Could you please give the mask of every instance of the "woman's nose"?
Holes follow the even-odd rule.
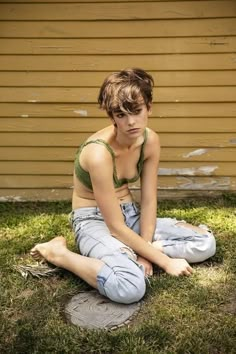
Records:
[[[134,126],[135,121],[135,117],[132,115],[128,115],[128,125],[132,126],[133,124]]]

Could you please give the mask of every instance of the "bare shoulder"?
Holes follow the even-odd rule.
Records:
[[[112,163],[112,156],[111,154],[106,147],[105,144],[101,144],[96,142],[91,142],[91,143],[85,146],[81,154],[81,161],[84,166],[89,170],[96,168],[100,167],[99,168],[111,165]]]
[[[160,145],[160,141],[159,136],[156,132],[149,128],[147,128],[147,139],[146,143],[145,152],[146,157],[147,157],[158,152],[159,155]]]
[[[147,143],[148,145],[155,144],[160,145],[160,141],[159,136],[155,131],[149,128],[147,128]]]

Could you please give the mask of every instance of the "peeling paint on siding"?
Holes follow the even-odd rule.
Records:
[[[27,114],[22,114],[21,117],[24,118],[28,118],[30,116]]]
[[[193,151],[192,151],[187,154],[182,155],[184,156],[182,157],[187,158],[194,156],[200,156],[208,152],[209,149],[198,149]]]
[[[27,102],[32,103],[36,103],[40,101],[35,100],[27,100]]]
[[[229,143],[232,144],[236,144],[236,138],[233,138],[229,140]]]
[[[193,178],[181,177],[176,177],[177,181],[177,189],[198,190],[230,190],[231,186],[231,184],[230,177],[224,177],[215,179],[213,178],[209,178],[203,183],[199,183],[198,184],[197,179]]]
[[[185,175],[189,176],[200,175],[207,175],[205,176],[211,175],[217,168],[218,170],[218,166],[200,166],[202,167],[183,168],[159,168],[158,174],[161,175]]]
[[[85,110],[74,110],[73,112],[80,115],[85,117],[88,116],[88,112]]]
[[[8,201],[8,197],[0,197],[0,202],[7,202]]]
[[[211,175],[217,168],[218,170],[218,166],[203,166],[199,168],[196,170],[204,174],[205,175]]]
[[[6,196],[4,197],[0,197],[0,202],[13,202],[11,201],[18,202],[22,202],[27,201],[23,198],[21,197],[23,196]]]

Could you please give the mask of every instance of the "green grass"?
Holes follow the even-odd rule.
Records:
[[[217,253],[211,260],[199,265],[194,265],[194,275],[190,277],[174,278],[162,272],[157,272],[151,280],[140,311],[130,324],[114,331],[94,330],[85,330],[72,325],[66,321],[63,312],[65,302],[80,290],[91,289],[85,283],[66,271],[50,277],[38,279],[31,277],[25,279],[14,269],[15,265],[31,263],[29,251],[35,243],[48,241],[55,235],[65,235],[71,250],[75,250],[72,232],[68,222],[68,214],[70,210],[70,203],[63,202],[49,203],[0,203],[0,353],[26,354],[31,353],[135,353],[139,354],[152,353],[170,354],[174,353],[185,354],[205,354],[236,353],[236,220],[236,195],[227,194],[217,199],[205,199],[178,201],[160,201],[158,215],[176,217],[197,225],[201,223],[208,224],[215,233],[217,241]]]

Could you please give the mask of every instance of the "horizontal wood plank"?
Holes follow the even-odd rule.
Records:
[[[9,161],[0,161],[0,175],[34,175],[38,176],[55,175],[72,176],[73,170],[73,162],[59,161],[49,161],[51,162],[45,161],[13,161],[15,162]]]
[[[78,103],[73,104],[59,103],[0,103],[0,117],[20,117],[24,118],[31,117],[53,117],[57,118],[62,117],[105,117],[106,113],[98,108],[98,104]],[[208,102],[194,103],[185,103],[181,102],[167,103],[159,103],[161,102],[152,104],[153,116],[158,117],[236,117],[236,103],[230,103],[216,102],[212,103]]]
[[[236,177],[204,176],[159,176],[159,188],[171,190],[175,189],[180,190],[236,190]],[[13,175],[0,175],[0,193],[2,189],[17,189],[21,188],[25,189],[29,188],[39,188],[56,189],[60,188],[64,189],[66,188],[73,189],[72,176],[65,176],[61,175],[53,176],[47,176],[39,175],[41,176]],[[133,186],[132,188],[135,189],[139,188],[137,183],[137,187]]]
[[[21,3],[4,3],[0,4],[0,20],[71,20],[78,20],[82,21],[87,20],[126,20],[159,19],[204,18],[229,17],[236,16],[236,10],[235,1],[214,1],[214,7],[212,1],[201,1],[179,2],[165,2],[121,3],[117,2],[109,3],[98,3],[95,5],[92,3],[58,3],[57,6],[49,3],[43,4],[37,3],[31,4]]]
[[[161,162],[159,169],[159,176],[229,176],[236,176],[236,166],[235,162],[209,162],[205,163],[201,162],[195,162],[191,161],[187,162],[172,162]],[[72,176],[73,170],[73,162],[69,161],[4,161],[0,161],[0,175],[36,175],[40,176],[47,175],[68,175]]]
[[[111,122],[106,118],[94,118],[80,117],[78,118],[19,118],[0,118],[0,131],[3,132],[75,132],[90,132],[91,129],[97,131],[104,128]],[[149,127],[159,132],[191,132],[196,133],[207,132],[211,133],[222,132],[236,132],[236,117],[226,118],[208,118],[204,117],[200,118],[156,118],[152,115],[149,119]]]
[[[236,37],[230,36],[225,37],[206,37],[172,38],[133,38],[132,40],[129,38],[117,38],[116,40],[106,39],[54,39],[9,39],[0,39],[0,54],[55,54],[59,55],[64,54],[96,54],[100,55],[107,54],[149,54],[198,53],[233,53],[236,49]]]
[[[8,189],[4,189],[0,188],[0,202],[13,202],[36,201],[62,201],[62,200],[70,202],[72,198],[72,190],[67,188],[63,189],[64,188],[56,189],[58,188],[48,189],[37,188],[29,189],[18,189],[14,188]],[[158,199],[171,199],[191,197],[199,197],[199,191],[181,191],[176,190],[172,191],[159,190],[158,195]],[[206,196],[213,196],[215,197],[223,193],[220,191],[201,191],[201,197]],[[140,201],[140,194],[138,189],[130,190],[136,201]]]
[[[3,161],[74,161],[76,150],[77,152],[77,147],[5,147],[0,147],[0,160]],[[196,161],[204,163],[207,162],[234,162],[236,159],[236,146],[233,148],[225,148],[221,147],[215,148],[207,147],[209,148],[196,148],[166,147],[162,147],[161,152],[160,160],[164,162],[177,161]]]
[[[23,146],[21,147],[32,146],[34,147],[39,146],[77,147],[92,134],[90,133],[41,133],[30,133],[26,132],[22,133],[16,133],[12,132],[10,133],[0,133],[0,146]],[[231,148],[236,146],[236,133],[164,133],[160,133],[161,145],[164,147],[173,147],[173,140],[175,147],[194,147],[201,148],[229,147]]]
[[[73,87],[73,86],[80,87],[97,87],[97,91],[105,78],[110,73],[106,72],[62,72],[1,72],[0,73],[0,86],[38,87],[66,87],[64,86]],[[210,71],[206,73],[205,71],[191,71],[159,72],[149,72],[153,77],[157,87],[174,86],[217,86],[227,86],[236,85],[236,71],[229,70],[227,71]]]
[[[30,71],[32,72],[0,71],[0,86],[33,87],[97,87],[98,90],[103,81],[110,73],[108,72],[65,72],[61,71],[55,72],[38,72]],[[156,72],[150,71],[151,74],[157,87],[164,87],[169,86],[173,87],[177,86],[181,87],[182,86],[229,86],[236,85],[236,71],[230,70],[225,71],[221,70],[217,71],[154,71]]]
[[[0,175],[0,188],[50,188],[48,189],[55,188],[73,188],[73,180],[72,176],[60,175],[55,176],[39,175],[41,176],[33,175]]]
[[[52,103],[59,102],[78,103],[76,102],[87,103],[95,103],[97,100],[98,92],[98,88],[47,88],[43,87],[37,88],[14,88],[14,96],[12,88],[4,87],[5,88],[0,87],[0,102],[41,102],[45,103],[52,102]],[[221,87],[158,87],[154,88],[154,102],[229,102],[236,102],[236,86],[223,86]]]
[[[161,162],[158,172],[159,176],[236,176],[236,156],[234,162],[205,162],[207,163],[201,162],[190,161],[182,162]]]
[[[136,20],[116,21],[58,21],[13,21],[13,19],[10,21],[0,21],[0,38],[22,38],[87,38],[120,38],[124,37],[128,38],[147,37],[176,37],[180,36],[184,37],[199,36],[223,36],[236,35],[235,18],[197,18],[199,19],[157,20],[144,20],[140,21]]]
[[[226,176],[158,176],[158,190],[174,191],[181,190],[193,190],[191,191],[197,190],[202,191],[206,190],[211,191],[224,190],[235,191],[236,187],[236,179],[234,176],[230,177]],[[136,191],[140,195],[140,181],[136,181],[138,182],[129,186],[132,191]],[[199,196],[203,195],[200,192]],[[158,196],[159,198],[159,191]]]
[[[200,190],[198,191],[207,190],[236,190],[236,177],[185,177],[181,176],[173,177],[169,177],[163,176],[163,180],[159,178],[160,182],[160,188],[169,189],[192,190]]]
[[[29,189],[15,189],[0,189],[0,202],[12,202],[35,201],[59,201],[63,200],[66,201],[71,202],[72,196],[72,190],[67,188],[63,188],[57,189],[58,188],[48,189],[37,188]],[[195,200],[198,198],[215,198],[221,196],[227,192],[223,190],[201,190],[200,194],[198,190],[179,190],[173,189],[169,190],[163,189],[158,189],[158,200],[165,200],[169,199],[171,200],[187,198],[194,198]],[[136,200],[140,202],[140,191],[136,189],[130,191]],[[236,193],[232,189],[229,194]]]
[[[78,71],[82,70],[89,71],[103,71],[107,70],[111,71],[115,71],[125,67],[129,67],[132,62],[132,67],[141,67],[148,71],[165,70],[235,70],[236,68],[236,54],[232,53],[232,54],[215,53],[213,54],[176,54],[170,55],[166,54],[160,55],[103,55],[62,55],[58,56],[50,55],[4,55],[0,56],[0,64],[1,70],[22,71],[20,70],[43,71],[47,70],[52,71],[71,71],[73,70]]]
[[[74,0],[70,0],[70,3],[112,3],[116,2],[116,0]],[[2,2],[13,3],[31,3],[29,4],[38,3],[48,3],[49,1],[49,0],[7,0],[6,2],[6,0]],[[174,2],[179,2],[180,0],[147,0],[149,1],[164,2],[162,1],[167,2],[172,1],[170,2],[176,1]],[[65,0],[50,0],[50,4],[51,3],[65,3]],[[129,0],[129,2],[145,2],[145,0]],[[127,0],[118,0],[117,2],[123,3],[121,2],[127,2]],[[183,1],[190,1],[188,0],[181,0],[181,3]],[[223,1],[229,1],[227,0],[220,0]],[[201,1],[206,1],[204,0],[198,0]],[[216,1],[214,0],[208,0],[211,1]]]
[[[36,188],[30,189],[16,188],[6,189],[0,188],[0,202],[13,202],[36,201],[63,201],[61,200],[71,201],[72,197],[72,190],[67,188],[59,188],[61,189],[56,188],[50,189]]]
[[[236,145],[235,148],[221,148],[223,147],[214,148],[208,147],[210,148],[187,148],[165,147],[161,149],[161,161],[165,162],[174,161],[196,161],[204,163],[210,161],[221,162],[226,161],[224,162],[230,161],[232,162],[236,160]]]
[[[172,189],[170,190],[162,188],[161,190],[159,187],[158,192],[158,199],[159,201],[166,200],[181,200],[186,199],[184,200],[190,199],[188,200],[194,199],[196,202],[196,200],[200,200],[203,198],[208,199],[210,204],[211,199],[222,198],[220,197],[225,196],[229,193],[230,197],[232,195],[236,195],[236,191],[230,190],[232,191],[216,190],[201,190],[200,194],[198,190],[182,190]],[[138,201],[139,203],[141,200],[141,196],[139,188],[138,190],[131,190],[134,200]]]
[[[32,148],[24,147],[0,147],[0,161],[20,161],[18,160],[25,161],[74,161],[75,156],[77,149],[76,147],[30,147]],[[187,154],[187,149],[186,152]]]

